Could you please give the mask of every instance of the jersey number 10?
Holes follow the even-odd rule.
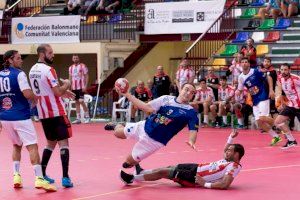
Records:
[[[1,92],[9,92],[11,91],[10,82],[9,78],[8,77],[2,78],[4,77],[0,77],[0,88]]]

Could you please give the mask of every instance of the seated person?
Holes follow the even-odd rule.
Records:
[[[207,163],[198,164],[196,163],[183,164],[179,164],[175,166],[171,166],[150,170],[144,170],[139,174],[136,175],[128,174],[121,170],[121,178],[126,184],[130,184],[134,182],[147,181],[155,181],[161,179],[168,179],[178,183],[184,187],[201,187],[211,189],[228,189],[232,183],[234,179],[238,174],[242,167],[240,163],[241,159],[245,153],[244,147],[240,144],[233,144],[233,140],[239,133],[235,130],[231,132],[224,149],[224,158],[218,161]]]
[[[231,111],[231,99],[232,99],[234,95],[234,91],[227,83],[227,77],[225,76],[221,76],[220,79],[220,85],[218,89],[218,101],[216,102],[214,102],[214,104],[210,106],[210,111],[211,109],[213,120],[212,118],[213,124],[214,125],[215,125],[217,114],[217,109],[219,110],[218,115],[219,117],[222,116],[222,120],[221,127],[226,127],[228,126],[227,121],[227,112]]]
[[[86,11],[86,15],[90,15],[105,14],[116,13],[119,7],[120,3],[120,1],[118,0],[93,0],[90,4]]]
[[[64,15],[69,15],[70,13],[74,15],[78,15],[79,14],[79,10],[81,6],[81,0],[68,0],[67,6],[64,9]]]
[[[212,103],[213,100],[214,102],[214,97],[213,90],[209,87],[207,87],[206,80],[207,79],[201,79],[200,82],[200,88],[196,90],[196,94],[194,100],[190,104],[198,110],[198,113],[200,113],[204,112],[204,118],[202,126],[205,127],[207,127],[209,122],[208,116],[209,110],[209,108]]]
[[[257,57],[256,52],[256,48],[252,45],[254,44],[254,40],[251,38],[250,38],[246,41],[246,45],[242,46],[241,51],[240,49],[240,53],[244,56],[242,57],[246,57],[248,58],[250,62],[250,66],[251,68],[255,68],[257,67],[257,63],[256,59]]]
[[[276,20],[278,17],[278,16],[282,15],[281,9],[281,5],[280,0],[269,0],[268,5],[267,3],[267,7],[263,8],[260,8],[258,14],[261,18],[261,19],[265,20],[264,19],[267,17],[265,16],[273,18]]]
[[[151,100],[152,96],[152,95],[149,89],[145,87],[144,82],[140,80],[138,80],[136,89],[132,92],[134,92],[133,95],[138,99],[144,102],[147,102]],[[138,111],[138,108],[136,106],[132,106],[131,117],[131,122],[135,122],[136,111]]]
[[[235,95],[233,101],[233,111],[236,116],[238,120],[238,129],[246,128],[246,129],[248,128],[249,120],[249,116],[252,111],[252,107],[253,105],[251,101],[251,100],[247,99],[249,98],[247,88],[244,88],[244,90],[240,95],[236,94],[238,82],[236,80],[234,83],[235,93]]]
[[[79,14],[85,16],[83,15],[87,15],[87,13],[86,12],[89,7],[93,1],[94,0],[82,0],[82,4],[80,10],[79,9]]]
[[[299,0],[281,0],[281,10],[284,18],[289,18],[293,16],[296,16],[297,15],[299,10],[298,11],[299,7]]]

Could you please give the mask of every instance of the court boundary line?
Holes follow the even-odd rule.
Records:
[[[74,200],[81,200],[90,199],[98,197],[103,196],[120,193],[129,191],[136,190],[148,187],[156,186],[157,185],[161,185],[165,183],[156,183],[154,184],[148,185],[135,187],[135,188],[126,189],[122,190],[118,190],[110,192],[93,195],[84,197],[81,197],[73,199]],[[269,167],[264,167],[249,169],[241,170],[241,172],[247,172],[260,171],[265,170],[278,169],[283,168],[296,167],[300,167],[300,164],[295,164],[293,165],[285,165]]]

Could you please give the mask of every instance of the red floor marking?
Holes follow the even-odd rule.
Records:
[[[243,169],[234,181],[232,187],[227,191],[222,191],[197,188],[182,188],[168,180],[135,184],[126,187],[119,179],[119,169],[125,158],[132,148],[134,141],[117,139],[110,133],[103,130],[103,124],[73,125],[73,137],[70,141],[70,151],[71,155],[70,166],[70,175],[74,183],[74,188],[68,189],[61,188],[61,165],[59,153],[56,148],[48,166],[48,174],[55,179],[58,192],[54,193],[48,193],[34,189],[34,179],[33,170],[29,161],[28,154],[24,148],[22,154],[21,171],[24,189],[14,190],[12,186],[12,165],[11,156],[12,146],[5,133],[0,134],[0,199],[41,199],[45,200],[52,199],[107,199],[120,200],[187,199],[201,198],[201,200],[218,198],[236,200],[245,199],[266,200],[298,199],[300,166],[300,146],[283,151],[278,147],[268,147],[271,137],[265,134],[261,134],[257,131],[242,131],[235,142],[244,144],[246,151],[245,156],[242,160]],[[221,159],[223,155],[222,151],[230,129],[201,129],[198,136],[197,151],[190,149],[185,143],[188,137],[187,130],[178,135],[164,148],[142,162],[142,166],[148,169],[189,162],[202,163]],[[39,134],[40,153],[45,145],[45,139],[39,122],[36,126]],[[300,143],[300,134],[296,133],[295,136]],[[284,145],[284,141],[279,144]]]

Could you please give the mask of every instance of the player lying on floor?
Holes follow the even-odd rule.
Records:
[[[190,187],[194,187],[198,186],[207,188],[218,189],[228,189],[231,184],[241,169],[240,161],[244,154],[245,153],[244,148],[241,144],[233,144],[233,140],[238,134],[237,130],[233,130],[228,138],[224,151],[224,158],[218,161],[207,163],[198,164],[194,163],[183,164],[150,170],[146,170],[143,174],[136,175],[128,174],[121,170],[121,180],[127,184],[130,184],[134,182],[145,181],[153,181],[158,180],[163,178],[172,180],[178,183],[183,186]]]

